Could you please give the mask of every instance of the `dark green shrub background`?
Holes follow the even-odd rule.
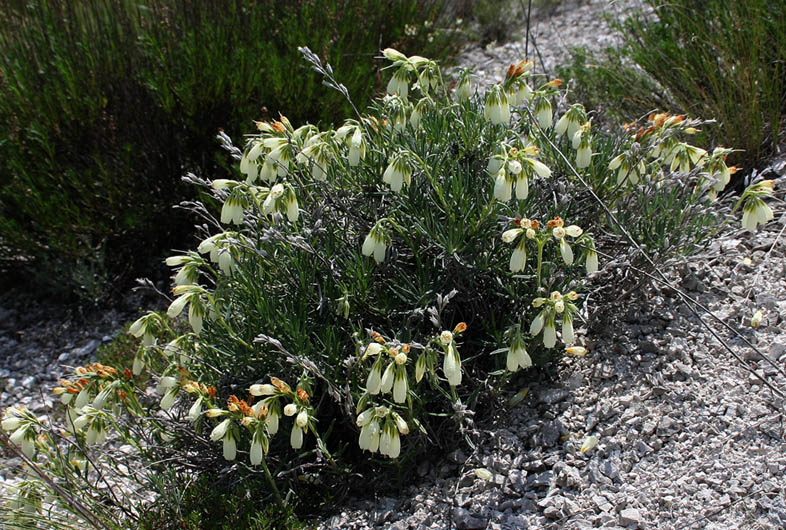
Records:
[[[167,249],[185,247],[193,220],[170,206],[195,195],[194,189],[179,180],[187,170],[216,178],[229,172],[214,137],[221,128],[236,139],[253,130],[252,120],[285,113],[294,123],[332,121],[344,118],[348,109],[340,94],[327,88],[298,55],[297,46],[307,45],[331,63],[355,101],[366,102],[380,85],[378,50],[387,46],[435,57],[446,56],[458,45],[454,33],[440,28],[448,3],[440,1],[302,0],[288,2],[233,0],[194,2],[183,0],[88,0],[78,2],[32,1],[3,1],[0,46],[0,270],[7,279],[19,277],[7,273],[22,270],[26,280],[68,296],[75,293],[95,301],[134,275],[150,274],[149,263]]]

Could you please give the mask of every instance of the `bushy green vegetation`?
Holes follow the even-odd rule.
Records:
[[[646,0],[647,10],[615,25],[624,41],[622,48],[594,56],[583,50],[576,51],[572,66],[560,72],[564,77],[574,79],[579,98],[590,108],[602,110],[603,115],[615,118],[618,123],[659,109],[717,120],[717,124],[703,127],[709,138],[717,145],[731,146],[744,151],[730,155],[730,162],[740,164],[749,170],[774,151],[782,138],[782,127],[786,102],[786,3],[763,0]]]
[[[582,325],[586,278],[612,259],[631,260],[642,245],[660,263],[703,242],[719,222],[709,203],[732,175],[725,161],[729,149],[706,150],[694,145],[700,121],[667,114],[654,115],[619,137],[596,133],[583,106],[573,104],[557,120],[553,112],[560,99],[559,80],[533,82],[530,62],[511,65],[504,80],[484,94],[473,93],[470,72],[462,73],[454,94],[449,91],[435,62],[388,49],[384,53],[390,62],[388,94],[338,127],[295,126],[287,118],[261,123],[240,150],[222,135],[224,146],[239,162],[230,179],[191,179],[212,201],[191,206],[205,221],[198,248],[168,258],[176,276],[167,314],[149,312],[130,325],[129,332],[142,340],[129,370],[95,363],[81,368],[54,391],[68,407],[73,454],[66,460],[58,452],[62,434],[25,409],[8,409],[2,423],[19,450],[42,463],[47,473],[68,481],[96,518],[114,517],[149,527],[270,521],[272,504],[285,515],[292,506],[306,512],[348,485],[357,472],[381,487],[393,485],[431,447],[447,451],[472,438],[474,413],[504,406],[499,397],[514,394],[529,370],[568,355],[586,355]],[[100,445],[111,432],[139,451],[150,477],[132,476],[158,494],[159,504],[149,509],[137,498],[124,511],[90,480],[111,467],[91,446]],[[748,227],[770,216],[761,198],[771,191],[771,181],[751,191],[742,221]],[[305,48],[306,60],[345,98],[348,91],[318,57]],[[211,516],[202,507],[237,502],[237,511]],[[83,520],[86,516],[56,493],[54,502]],[[154,396],[133,375],[149,374],[157,384]],[[24,490],[16,496],[19,506],[36,496]],[[21,517],[21,510],[7,510],[8,518]],[[195,503],[189,520],[181,511]],[[266,509],[256,512],[248,498]]]
[[[451,28],[444,28],[446,2],[421,0],[319,2],[315,0],[194,2],[183,0],[89,0],[74,2],[3,2],[3,23],[0,27],[0,193],[0,268],[8,279],[12,270],[48,289],[48,295],[76,293],[93,301],[137,275],[149,274],[149,264],[165,249],[182,246],[194,220],[172,210],[172,204],[196,197],[193,187],[180,182],[187,170],[213,178],[229,175],[226,159],[220,155],[215,135],[221,129],[236,137],[252,129],[252,120],[278,116],[281,110],[294,120],[329,123],[345,118],[349,107],[341,96],[323,86],[321,78],[301,62],[295,47],[307,44],[331,62],[356,101],[366,101],[380,88],[377,55],[381,43],[446,57],[461,43]]]

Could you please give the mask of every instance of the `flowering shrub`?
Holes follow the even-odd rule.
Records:
[[[282,501],[277,484],[304,462],[339,470],[364,454],[405,462],[429,444],[451,444],[444,418],[454,418],[463,432],[471,423],[464,411],[487,384],[501,385],[516,373],[563,355],[586,355],[579,332],[583,278],[599,269],[599,243],[594,237],[607,222],[596,206],[579,201],[582,180],[614,187],[622,199],[642,186],[662,189],[678,176],[706,201],[729,178],[724,149],[709,153],[684,141],[701,123],[678,116],[657,115],[598,162],[590,119],[580,104],[570,108],[555,122],[553,116],[560,80],[538,82],[527,62],[509,67],[504,80],[483,95],[472,93],[470,72],[462,73],[455,93],[450,93],[435,62],[386,49],[392,72],[386,96],[336,130],[292,125],[286,118],[258,124],[241,151],[223,136],[224,145],[239,161],[238,178],[194,182],[207,188],[222,206],[219,214],[199,204],[194,208],[205,220],[203,241],[195,248],[167,259],[174,272],[173,296],[166,315],[152,312],[135,321],[129,332],[143,341],[130,372],[96,364],[76,369],[75,376],[54,390],[68,407],[69,430],[88,445],[102,443],[120,408],[160,434],[157,445],[174,436],[180,442],[183,469],[199,466],[220,446],[222,458],[206,471],[216,472],[229,462],[236,473],[265,473],[273,496]],[[37,419],[18,409],[9,409],[2,426],[30,458],[36,454]],[[153,371],[159,403],[153,407],[133,376]],[[338,91],[346,91],[312,52],[304,50],[307,59]],[[190,328],[183,334],[174,325],[184,314]]]

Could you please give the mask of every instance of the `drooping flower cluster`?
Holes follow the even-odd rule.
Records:
[[[241,429],[248,431],[252,437],[249,452],[251,465],[259,465],[268,450],[270,437],[274,436],[279,430],[279,422],[282,415],[294,418],[290,433],[290,444],[293,449],[301,449],[304,441],[304,435],[310,431],[316,432],[314,426],[313,409],[309,402],[310,395],[305,384],[301,384],[294,392],[286,382],[272,376],[269,384],[255,384],[248,387],[251,398],[264,397],[252,406],[249,401],[240,399],[233,395],[228,397],[226,409],[210,408],[203,413],[207,418],[223,418],[212,430],[210,436],[211,441],[223,441],[223,455],[226,460],[235,460],[237,452],[237,442],[241,437]],[[290,401],[285,405],[281,406],[283,401]]]
[[[404,435],[408,434],[410,430],[407,422],[400,414],[388,407],[379,406],[368,408],[358,413],[356,423],[360,430],[358,443],[360,448],[374,453],[378,452],[392,459],[398,458],[401,450],[401,443],[399,434]]]
[[[517,147],[505,144],[498,147],[497,152],[488,160],[487,171],[495,179],[494,190],[494,198],[501,202],[508,202],[512,197],[513,185],[515,184],[516,200],[525,200],[529,194],[529,180],[536,175],[543,178],[551,176],[551,170],[544,164],[535,158],[539,152],[539,148],[533,144],[519,143]]]
[[[548,298],[540,297],[536,298],[531,305],[536,308],[543,308],[533,320],[530,326],[530,335],[534,337],[543,332],[543,345],[547,348],[554,348],[557,338],[555,324],[557,319],[562,320],[562,342],[568,345],[575,342],[573,323],[574,315],[578,312],[578,308],[572,303],[579,298],[576,292],[572,291],[564,295],[555,290]]]
[[[372,363],[366,378],[366,390],[358,402],[357,426],[361,428],[359,444],[362,449],[374,452],[378,449],[384,455],[395,458],[400,454],[399,434],[406,434],[410,431],[406,421],[393,407],[405,407],[411,414],[411,400],[410,393],[414,391],[407,366],[412,364],[409,359],[417,351],[421,351],[414,365],[414,385],[419,384],[428,372],[433,385],[441,383],[435,369],[441,354],[443,375],[452,388],[461,384],[462,376],[461,359],[454,339],[466,331],[467,325],[461,321],[452,331],[444,330],[429,339],[425,346],[418,343],[402,343],[396,340],[389,340],[377,332],[371,332],[371,341],[362,349],[361,362],[371,359]],[[381,404],[386,395],[391,395],[392,403]],[[372,400],[378,400],[379,404],[373,404]]]
[[[550,238],[557,242],[564,263],[569,266],[573,265],[574,261],[573,251],[567,238],[574,238],[585,247],[584,257],[587,273],[597,272],[598,264],[597,254],[592,238],[588,235],[577,225],[564,226],[564,221],[558,216],[548,221],[544,230],[538,221],[524,218],[517,218],[512,221],[517,227],[505,231],[502,235],[502,240],[505,244],[518,242],[510,258],[509,267],[511,272],[516,273],[524,271],[527,263],[527,244],[531,240],[538,250],[538,269],[540,269],[542,257],[541,252],[543,247]]]

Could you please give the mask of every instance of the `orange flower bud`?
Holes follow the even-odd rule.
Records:
[[[410,351],[410,345],[405,343],[404,345],[403,343],[401,350],[403,353],[408,354]]]
[[[464,322],[459,322],[454,329],[454,334],[457,333],[463,333],[467,328],[467,324]]]
[[[302,401],[308,401],[309,397],[310,397],[308,393],[303,389],[298,387],[297,392],[297,397]]]

